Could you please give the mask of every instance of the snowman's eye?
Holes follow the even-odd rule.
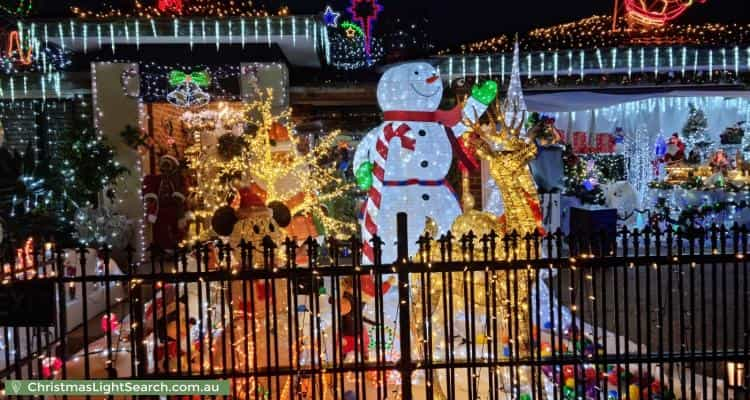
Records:
[[[414,71],[415,76],[416,75],[419,75],[419,71]]]

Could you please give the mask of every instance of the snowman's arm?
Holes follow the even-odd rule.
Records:
[[[373,162],[373,155],[379,132],[381,131],[380,126],[378,126],[365,135],[356,149],[353,160],[353,171],[357,171],[362,164],[369,161]]]
[[[484,115],[488,107],[487,105],[483,104],[474,98],[469,96],[463,108],[461,121],[452,127],[453,132],[456,137],[461,137],[469,128],[462,121],[467,121],[476,122],[476,119]]]

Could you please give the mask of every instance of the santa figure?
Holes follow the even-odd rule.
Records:
[[[443,95],[443,85],[437,70],[430,64],[420,62],[397,65],[385,72],[378,85],[377,96],[379,104],[384,113],[384,122],[368,134],[357,148],[353,165],[360,187],[368,191],[368,197],[363,210],[362,232],[363,240],[363,263],[374,262],[374,251],[371,239],[377,234],[385,243],[382,249],[382,262],[390,263],[396,260],[396,214],[403,212],[408,215],[408,232],[409,254],[416,254],[418,248],[417,239],[424,230],[426,216],[437,222],[440,234],[447,231],[461,211],[456,195],[446,180],[454,155],[464,156],[458,140],[467,129],[462,122],[480,117],[497,95],[497,84],[491,80],[480,86],[475,86],[463,109],[457,108],[448,112],[437,110]]]
[[[186,205],[185,201],[187,190],[187,186],[184,179],[180,173],[180,164],[176,157],[165,155],[160,158],[159,167],[160,174],[149,175],[144,178],[143,185],[143,196],[146,203],[147,221],[153,225],[153,243],[163,249],[174,249],[184,237],[187,219]]]
[[[666,153],[664,156],[664,162],[670,164],[679,162],[685,160],[685,151],[686,147],[683,141],[679,137],[677,133],[673,133],[669,140]]]

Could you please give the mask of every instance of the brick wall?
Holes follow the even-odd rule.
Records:
[[[169,149],[169,154],[175,156],[175,147],[179,157],[180,158],[184,157],[185,151],[192,143],[193,138],[189,134],[185,128],[181,120],[182,115],[188,110],[177,107],[168,103],[153,103],[148,105],[148,110],[150,114],[150,122],[149,126],[155,141],[160,149]],[[200,110],[216,110],[223,104],[215,102]],[[243,104],[239,102],[222,103],[227,104],[230,108],[239,109],[243,107]],[[173,141],[175,146],[173,147],[168,144]]]

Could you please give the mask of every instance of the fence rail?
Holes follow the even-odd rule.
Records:
[[[168,251],[152,248],[146,264],[136,265],[131,251],[117,265],[109,248],[66,250],[49,246],[29,249],[2,272],[3,284],[12,286],[22,280],[55,282],[58,318],[53,327],[0,327],[0,377],[58,379],[119,377],[214,377],[233,380],[232,398],[259,399],[466,399],[573,399],[648,398],[713,399],[746,398],[747,366],[750,359],[748,228],[715,226],[708,229],[623,231],[588,235],[473,235],[420,239],[420,252],[407,261],[405,235],[399,235],[400,263],[383,264],[379,257],[382,241],[375,240],[376,265],[361,265],[360,239],[271,243],[204,243]]]

